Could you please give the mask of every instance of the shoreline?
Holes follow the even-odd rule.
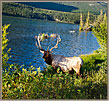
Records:
[[[9,15],[2,14],[2,19],[3,17],[3,16],[8,17],[12,17],[16,18],[25,19],[37,20],[46,21],[50,21],[58,23],[71,24],[76,24],[79,25],[77,23],[73,23],[69,22],[71,23],[59,21],[54,20],[56,21],[51,20],[39,19],[35,18],[31,18],[19,16]]]

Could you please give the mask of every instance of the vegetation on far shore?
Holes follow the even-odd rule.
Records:
[[[105,2],[95,2],[91,1],[89,2],[59,2],[59,4],[63,4],[69,6],[73,6],[79,9],[72,10],[73,13],[86,13],[87,15],[87,12],[90,12],[91,14],[98,15],[101,13],[99,12],[101,8],[104,12],[107,12],[107,3]]]
[[[99,43],[101,47],[97,50],[95,50],[92,54],[86,55],[80,55],[84,62],[83,66],[81,69],[82,75],[83,73],[83,78],[78,77],[77,79],[76,77],[76,73],[72,74],[65,73],[59,72],[59,67],[55,72],[51,66],[47,66],[43,71],[40,70],[40,66],[35,72],[35,67],[32,66],[27,70],[24,65],[20,66],[13,64],[7,64],[7,62],[9,58],[8,53],[11,49],[7,49],[8,41],[6,37],[8,33],[7,32],[9,25],[6,25],[2,27],[2,61],[2,88],[2,99],[107,99],[107,18],[105,14],[100,21],[96,20],[96,25],[92,30],[94,35],[96,36]]]
[[[36,19],[48,20],[60,22],[66,23],[79,24],[80,22],[80,12],[75,13],[71,12],[65,12],[53,10],[50,10],[38,8],[32,6],[19,3],[13,2],[3,2],[2,7],[2,14],[5,15],[9,15],[18,17],[22,17]],[[91,22],[94,21],[94,20],[96,16],[97,15],[95,15],[91,13],[90,16],[90,20]],[[85,21],[85,20],[87,16],[87,14],[86,13],[83,13],[83,21]]]

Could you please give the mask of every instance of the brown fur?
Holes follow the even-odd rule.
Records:
[[[52,57],[50,53],[48,52],[50,51],[46,51],[45,53],[44,51],[44,56],[43,57],[46,63],[50,65],[52,65]]]
[[[71,72],[73,70],[77,72],[75,73],[79,76],[81,76],[80,72],[81,66],[82,68],[83,60],[79,57],[65,57],[61,55],[55,55],[50,52],[55,48],[58,48],[58,45],[61,40],[60,35],[58,35],[57,42],[55,46],[48,51],[49,50],[45,51],[46,50],[42,49],[40,42],[40,37],[39,36],[37,37],[38,45],[36,42],[36,45],[40,50],[41,53],[43,53],[43,57],[45,62],[53,67],[55,70],[59,67],[60,67],[60,69],[64,72]]]
[[[81,78],[80,69],[82,66],[82,62],[84,61],[80,61],[82,60],[78,57],[65,57],[61,55],[55,55],[51,53],[51,52],[47,50],[48,51],[42,50],[40,51],[45,51],[41,53],[45,54],[43,56],[45,62],[50,65],[55,69],[57,69],[59,66],[60,68],[63,72],[67,72],[71,73],[73,70],[76,71],[77,76],[80,76]]]

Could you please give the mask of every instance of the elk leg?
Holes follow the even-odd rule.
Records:
[[[74,74],[74,70],[72,69],[70,72],[69,70],[69,74]]]
[[[76,77],[77,79],[79,75],[80,77],[80,73],[76,73]]]
[[[76,73],[76,77],[78,78],[78,76],[82,78],[82,75],[80,73],[80,69],[79,72]]]
[[[80,63],[80,67],[79,72],[81,78],[83,78],[82,66]]]

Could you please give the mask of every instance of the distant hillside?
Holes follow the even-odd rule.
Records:
[[[66,12],[72,12],[72,10],[76,10],[79,8],[77,7],[66,5],[61,4],[53,2],[17,2],[23,4],[24,4],[38,8],[46,9],[51,10],[61,11]]]
[[[105,12],[107,12],[107,3],[103,2],[18,2],[24,4],[38,8],[46,9],[51,10],[61,11],[66,12],[81,13],[79,12],[83,13],[87,13],[89,10],[90,13],[97,14],[97,16],[100,12],[100,8],[101,9]]]
[[[79,12],[83,13],[87,13],[89,11],[91,13],[96,14],[100,14],[100,12],[101,8],[104,12],[107,12],[107,3],[105,2],[59,2],[59,4],[61,4],[74,7],[79,8],[75,10],[72,10],[73,14],[75,12],[79,13]]]
[[[60,22],[66,23],[79,24],[80,22],[80,12],[72,13],[74,12],[67,12],[63,11],[65,12],[61,11],[51,10],[46,9],[38,8],[32,5],[34,3],[30,2],[27,4],[15,2],[3,2],[2,5],[2,14],[5,15],[20,17],[22,17],[36,19],[48,20]],[[97,15],[95,15],[92,13],[90,13],[90,21],[93,22],[96,16]],[[83,16],[83,21],[85,21],[88,12],[82,14]],[[54,7],[57,8],[56,6],[58,4],[53,3],[51,3],[55,5]],[[77,6],[75,9],[74,7],[72,8],[76,10],[72,10],[75,11],[77,10]],[[57,6],[61,6],[63,5],[64,8],[64,3],[60,5]],[[70,6],[65,6],[66,7],[72,7]],[[42,5],[45,6],[49,6],[47,5]],[[68,10],[70,11],[72,9]],[[42,4],[41,2],[40,4]],[[59,10],[59,8],[57,9]],[[34,4],[35,6],[35,3]]]

